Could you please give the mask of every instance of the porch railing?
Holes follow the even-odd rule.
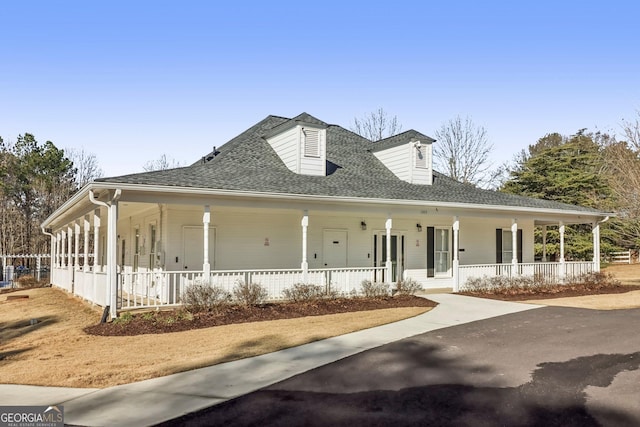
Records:
[[[590,273],[594,271],[594,262],[582,262],[551,263],[520,263],[514,268],[513,264],[493,264],[471,265],[463,265],[459,266],[459,278],[460,290],[464,290],[466,284],[469,279],[476,278],[501,276],[506,277],[526,276],[531,277],[539,277],[550,282],[560,282],[564,279],[570,279],[585,274]]]
[[[221,287],[231,293],[235,285],[240,281],[247,283],[258,283],[267,289],[270,300],[283,300],[283,291],[297,283],[304,282],[302,269],[233,270],[221,270],[211,271],[207,282],[204,272],[200,271],[187,272],[183,271],[158,271],[136,272],[126,269],[118,274],[118,309],[130,309],[180,305],[182,301],[182,295],[187,286],[198,283],[207,283],[213,286]],[[385,267],[364,267],[362,268],[318,269],[309,269],[306,283],[310,283],[325,286],[330,290],[339,294],[353,294],[358,293],[362,280],[385,281]]]

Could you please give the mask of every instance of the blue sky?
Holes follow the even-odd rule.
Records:
[[[620,133],[621,118],[634,119],[640,106],[640,33],[637,29],[640,3],[619,1],[449,2],[220,2],[172,1],[135,2],[7,1],[0,4],[0,137],[11,140],[28,131],[40,141],[52,140],[58,147],[81,148],[96,155],[107,176],[138,172],[146,162],[164,155],[189,164],[270,114],[291,117],[305,111],[325,121],[349,128],[355,118],[381,107],[398,118],[404,130],[413,128],[432,136],[440,125],[458,114],[471,116],[475,123],[487,129],[497,163],[507,160],[548,132],[571,134],[582,128]]]

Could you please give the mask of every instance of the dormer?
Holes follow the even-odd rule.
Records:
[[[435,140],[416,131],[412,130],[375,142],[372,151],[375,156],[392,172],[400,179],[413,184],[428,185],[432,185],[432,144]]]
[[[307,114],[303,113],[295,118],[291,119],[272,129],[265,137],[267,141],[287,167],[296,174],[326,176],[326,134],[327,124]]]

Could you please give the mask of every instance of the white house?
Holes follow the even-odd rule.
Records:
[[[109,305],[112,317],[123,308],[178,304],[183,288],[197,280],[230,288],[237,279],[261,283],[277,299],[285,288],[299,282],[322,284],[347,293],[358,289],[363,279],[391,282],[410,277],[427,287],[460,289],[470,277],[489,275],[543,274],[556,279],[599,269],[599,225],[608,214],[588,208],[505,194],[455,182],[432,169],[432,138],[412,130],[374,143],[337,125],[329,125],[305,113],[291,119],[271,115],[188,167],[100,179],[85,186],[41,224],[44,232],[51,235],[52,283],[105,307]],[[593,225],[594,259],[583,262],[564,262],[564,224]],[[534,262],[534,228],[559,225],[561,240],[560,259],[558,263]]]

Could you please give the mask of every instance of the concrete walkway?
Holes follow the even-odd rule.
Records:
[[[152,425],[184,415],[254,391],[296,375],[349,356],[398,340],[434,330],[537,308],[542,306],[482,299],[450,294],[430,294],[428,298],[439,303],[437,307],[425,314],[397,322],[263,355],[139,382],[102,389],[76,389],[12,385],[0,385],[0,401],[2,405],[64,405],[65,423],[74,425],[99,426],[117,425],[122,426]]]

